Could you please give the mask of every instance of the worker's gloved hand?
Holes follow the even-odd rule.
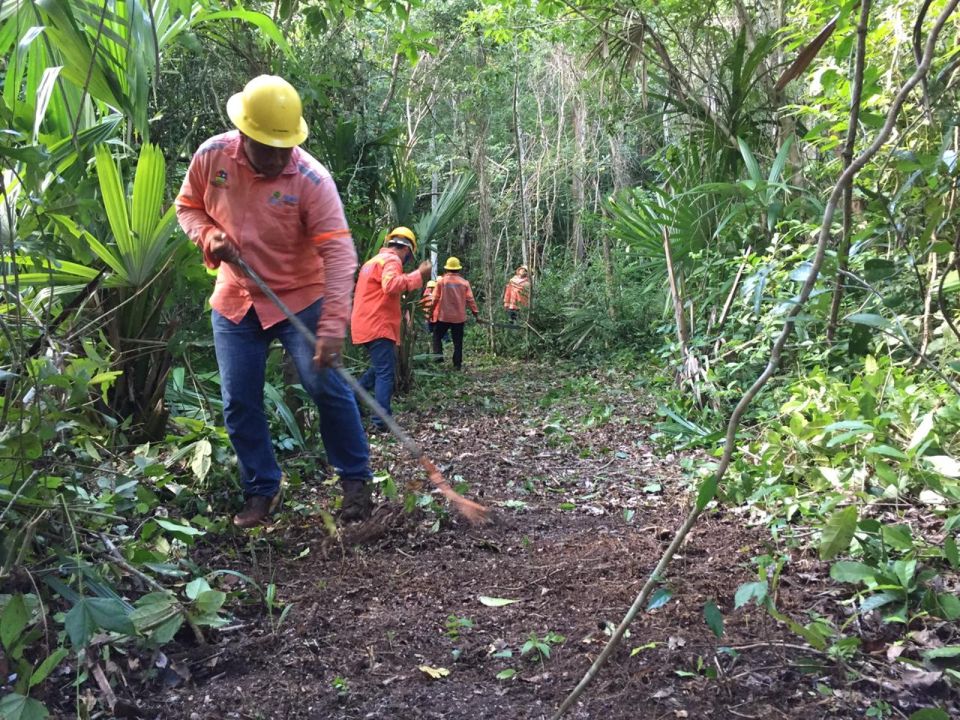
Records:
[[[315,354],[313,360],[317,367],[334,367],[341,365],[341,355],[343,344],[343,339],[335,337],[318,337],[315,349]]]
[[[240,256],[238,248],[223,231],[218,231],[211,234],[206,243],[208,253],[212,257],[218,260],[228,262],[235,262]]]
[[[431,277],[432,273],[432,264],[429,260],[424,260],[418,267],[418,271],[421,275],[424,282],[425,282]]]

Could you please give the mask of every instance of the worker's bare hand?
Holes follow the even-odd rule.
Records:
[[[428,260],[424,260],[418,267],[418,271],[421,275],[425,283],[431,276],[432,274],[432,263]]]
[[[315,349],[315,354],[313,360],[317,367],[334,367],[340,365],[341,361],[341,355],[343,344],[343,339],[335,337],[318,337]]]
[[[240,256],[239,251],[233,242],[223,231],[218,231],[211,234],[207,242],[207,249],[210,256],[218,260],[228,262],[235,262]]]

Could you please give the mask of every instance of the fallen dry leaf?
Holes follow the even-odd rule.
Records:
[[[417,668],[433,679],[441,679],[450,675],[450,671],[445,668],[436,668],[426,665],[422,665]]]

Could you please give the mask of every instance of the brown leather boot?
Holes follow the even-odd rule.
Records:
[[[343,481],[343,499],[341,507],[340,517],[343,522],[353,522],[366,520],[370,517],[373,506],[371,495],[370,483],[354,480]]]
[[[280,492],[271,497],[260,495],[251,496],[247,497],[243,510],[234,516],[233,521],[235,526],[246,529],[258,526],[276,509],[279,504],[280,498]]]

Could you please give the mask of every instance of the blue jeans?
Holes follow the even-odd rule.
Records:
[[[251,309],[239,323],[234,324],[214,310],[212,316],[215,350],[220,373],[225,426],[236,453],[246,496],[262,495],[272,496],[279,490],[281,471],[274,453],[263,401],[266,362],[270,343],[278,338],[294,362],[303,387],[318,406],[320,413],[320,433],[328,459],[344,481],[367,481],[371,476],[369,465],[369,449],[353,393],[335,371],[315,368],[313,361],[315,349],[286,319],[264,331],[255,310]],[[320,316],[322,299],[296,314],[308,328],[315,328]]]
[[[369,354],[372,366],[360,377],[359,382],[363,388],[369,391],[373,391],[375,400],[391,415],[391,399],[395,381],[396,355],[396,345],[391,339],[381,338],[363,344]],[[373,422],[376,427],[383,429],[384,425],[378,418],[374,418]]]

